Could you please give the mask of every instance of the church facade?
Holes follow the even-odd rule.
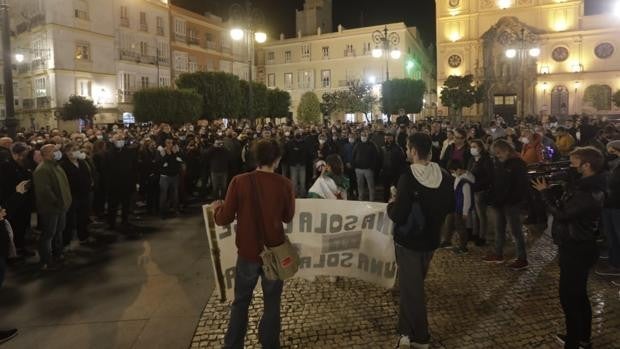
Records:
[[[553,116],[563,119],[575,114],[588,114],[603,117],[620,113],[620,109],[614,106],[612,95],[620,89],[620,13],[610,0],[608,8],[598,11],[587,11],[587,1],[581,0],[437,0],[436,22],[437,28],[437,81],[439,94],[445,80],[451,75],[473,75],[475,83],[485,86],[485,97],[483,102],[463,111],[464,116],[489,121],[494,115],[500,115],[507,120],[514,120],[532,115],[540,117]],[[447,106],[440,106],[439,114],[448,115],[450,111]]]

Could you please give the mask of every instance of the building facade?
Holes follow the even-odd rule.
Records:
[[[173,29],[171,35],[172,62],[173,80],[177,79],[182,73],[190,73],[198,71],[220,71],[232,73],[232,64],[233,58],[229,34],[224,25],[221,18],[210,14],[202,15],[171,5],[170,10],[170,24]]]
[[[385,26],[366,27],[346,30],[341,25],[336,32],[324,34],[319,31],[314,35],[270,41],[261,49],[259,61],[265,65],[258,68],[261,80],[270,88],[278,88],[290,92],[292,99],[292,111],[294,116],[302,95],[308,91],[314,91],[320,99],[323,93],[346,88],[352,83],[363,81],[375,85],[376,94],[380,94],[380,83],[386,79],[386,64],[390,78],[411,78],[424,80],[430,90],[436,83],[433,77],[434,65],[415,28],[407,26],[403,23],[387,24],[388,31],[398,34],[400,41],[397,46],[402,53],[400,59],[373,58],[372,51],[375,47],[373,40],[373,33],[384,30]],[[375,110],[373,115],[380,112]]]
[[[332,16],[332,0],[306,0],[304,4],[303,10],[296,10],[296,32],[300,35],[310,35],[315,34],[319,27],[322,33],[329,33],[333,31]]]
[[[437,74],[438,92],[448,76],[472,74],[477,83],[484,83],[486,88],[485,103],[465,110],[463,114],[488,120],[498,114],[509,120],[517,119],[528,115],[566,117],[570,115],[584,113],[602,115],[620,113],[612,104],[611,95],[620,88],[620,17],[610,9],[601,13],[586,13],[585,8],[587,0],[437,0],[436,22],[437,26]],[[448,108],[444,106],[439,113],[448,115]]]

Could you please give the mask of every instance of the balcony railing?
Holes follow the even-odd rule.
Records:
[[[206,41],[206,45],[205,45],[207,49],[215,50],[219,50],[221,49],[217,42],[211,41]]]
[[[354,57],[356,56],[355,51],[356,50],[345,50],[344,52],[344,56],[347,57]]]
[[[123,17],[121,17],[120,22],[121,27],[128,27],[130,26],[130,22],[129,18]]]
[[[164,36],[165,35],[164,30],[164,28],[162,27],[157,27],[157,35],[162,36]]]
[[[35,107],[35,100],[32,98],[25,98],[23,99],[22,100],[22,105],[23,109],[30,110],[34,109]]]
[[[46,96],[42,97],[37,97],[36,100],[37,109],[47,109],[51,108],[51,99],[49,96]]]
[[[20,63],[17,67],[17,70],[18,74],[23,74],[27,73],[31,70],[31,66],[29,64],[25,63],[21,64]]]
[[[196,37],[187,37],[187,43],[190,45],[199,45],[200,43],[199,39]]]
[[[351,79],[347,80],[339,80],[338,83],[338,87],[348,87],[352,86],[358,82],[360,81],[355,79],[354,79]]]
[[[46,60],[42,58],[39,58],[32,61],[32,70],[46,69],[47,67],[47,62]]]
[[[176,33],[175,33],[174,37],[174,41],[179,42],[185,42],[187,41],[187,37],[188,36]]]
[[[132,103],[133,99],[133,94],[138,90],[132,89],[126,89],[128,90],[119,89],[118,92],[118,102],[121,103]]]
[[[140,31],[147,32],[148,32],[148,25],[145,23],[140,23]]]

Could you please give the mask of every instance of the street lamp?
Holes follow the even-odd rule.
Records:
[[[241,41],[245,39],[247,47],[247,51],[248,57],[247,61],[248,65],[248,118],[254,122],[253,107],[252,69],[255,50],[254,43],[262,44],[267,41],[267,34],[261,30],[264,22],[264,14],[257,8],[252,7],[251,1],[246,1],[245,5],[233,4],[230,8],[230,19],[233,26],[230,32],[231,38],[235,41]]]
[[[9,136],[14,137],[16,133],[16,129],[18,122],[15,117],[14,102],[13,80],[11,59],[12,57],[11,53],[10,18],[8,0],[0,0],[0,16],[2,20],[2,48],[3,52],[2,57],[4,62],[3,67],[3,71],[5,94],[5,112],[6,118],[5,123]]]
[[[15,59],[18,63],[22,63],[24,61],[25,57],[23,54],[17,53],[19,54],[15,54]]]
[[[526,71],[526,65],[528,57],[534,59],[540,56],[541,52],[540,48],[536,46],[532,47],[526,47],[526,41],[529,41],[525,34],[525,29],[521,27],[520,36],[517,37],[517,39],[521,44],[520,48],[510,48],[505,51],[505,56],[509,59],[513,59],[518,56],[519,60],[519,69],[521,81],[521,92],[519,100],[520,108],[520,117],[523,121],[525,110],[525,97]]]
[[[386,65],[386,81],[389,80],[389,57],[395,60],[399,60],[401,56],[401,52],[398,47],[400,40],[398,33],[394,32],[388,33],[388,29],[385,25],[384,31],[377,30],[372,34],[373,42],[377,45],[372,51],[372,57],[377,58],[385,57]]]

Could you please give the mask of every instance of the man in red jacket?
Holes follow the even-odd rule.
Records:
[[[248,311],[254,289],[260,275],[264,298],[264,312],[259,325],[259,339],[263,348],[279,348],[280,320],[280,306],[283,284],[281,280],[269,280],[263,277],[260,256],[264,246],[272,247],[281,245],[285,240],[283,224],[291,221],[295,211],[295,196],[292,181],[274,172],[278,166],[281,158],[281,151],[277,141],[269,139],[264,139],[257,142],[253,148],[258,167],[256,171],[234,177],[229,186],[224,202],[217,202],[213,204],[215,223],[221,226],[230,224],[237,219],[236,244],[238,252],[235,277],[235,297],[231,310],[231,316],[225,340],[224,348],[236,349],[244,347],[244,339],[247,331]],[[263,225],[265,236],[259,236],[257,225]],[[258,204],[254,196],[258,197]]]

